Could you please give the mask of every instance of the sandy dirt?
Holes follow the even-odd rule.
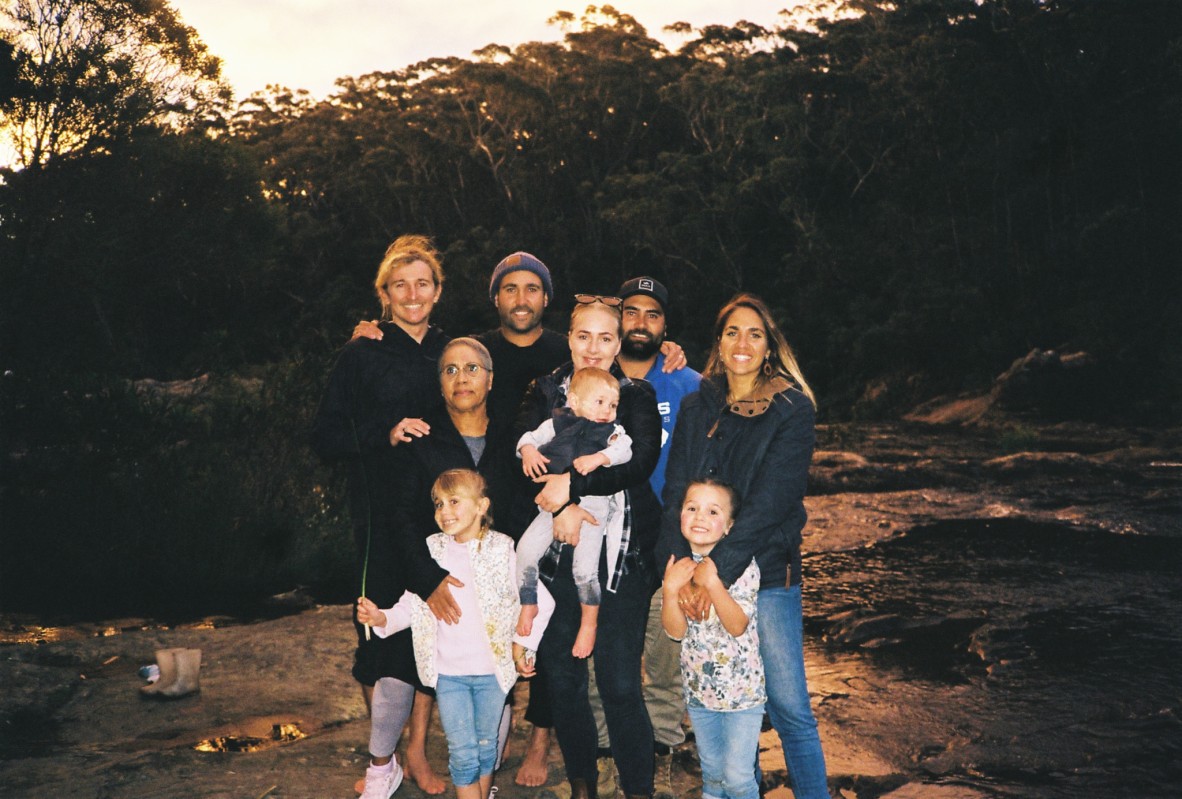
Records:
[[[157,797],[353,799],[353,784],[365,771],[368,722],[361,693],[349,673],[353,643],[348,605],[310,606],[280,618],[245,624],[218,618],[176,628],[162,628],[146,620],[128,619],[55,628],[39,627],[32,618],[0,617],[0,797],[95,799]],[[1041,430],[1041,453],[998,453],[993,432],[950,433],[916,440],[911,432],[895,427],[824,430],[814,467],[804,550],[816,552],[858,548],[934,519],[1024,517],[1131,532],[1179,535],[1178,507],[1182,506],[1182,434],[1104,433],[1081,428]],[[885,761],[825,707],[827,700],[851,689],[822,659],[809,660],[809,678],[829,767],[832,793],[850,799],[972,799],[982,794],[965,786],[924,784],[913,763]],[[153,662],[155,650],[173,647],[199,648],[203,655],[200,693],[171,702],[141,698],[138,667]],[[558,746],[552,748],[548,786],[525,789],[513,784],[529,729],[520,718],[524,692],[519,693],[507,759],[496,781],[501,799],[564,799]],[[763,734],[761,758],[770,799],[791,799],[776,734]],[[692,743],[675,752],[675,787],[679,796],[698,799],[700,791]],[[446,774],[446,749],[436,720],[428,749],[438,774]],[[262,739],[255,751],[205,751],[227,739]],[[418,799],[425,795],[408,780],[397,796]],[[272,741],[274,735],[302,736],[294,740]]]
[[[150,628],[135,620],[50,629],[23,627],[30,643],[5,645],[0,651],[6,713],[0,769],[0,796],[93,798],[120,797],[296,798],[353,797],[352,786],[364,770],[368,723],[361,695],[349,672],[352,633],[348,606],[323,606],[276,620],[217,627],[218,621],[175,629]],[[153,650],[171,647],[199,648],[202,652],[201,692],[172,702],[141,698],[138,667],[153,660]],[[500,797],[544,796],[551,787],[561,797],[562,768],[556,745],[552,750],[549,786],[523,789],[512,782],[525,748],[528,726],[520,719],[524,691],[518,698],[508,755],[497,780]],[[889,775],[892,767],[825,737],[830,766],[835,775]],[[681,796],[700,794],[692,744],[685,744],[675,755],[675,784]],[[761,760],[770,786],[783,781],[783,762],[774,733],[765,733]],[[446,771],[446,749],[436,720],[429,743],[429,755],[440,774]],[[256,751],[200,751],[230,735],[238,742],[263,739]],[[292,729],[291,724],[307,737],[277,744],[270,739]],[[408,781],[397,795],[415,799],[426,795]],[[18,623],[8,620],[10,639],[16,636]],[[772,794],[791,796],[783,787]]]

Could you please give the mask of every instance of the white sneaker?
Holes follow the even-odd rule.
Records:
[[[371,765],[367,768],[365,780],[365,789],[358,799],[390,799],[400,786],[403,780],[404,774],[396,760],[392,760],[389,766],[375,766]]]

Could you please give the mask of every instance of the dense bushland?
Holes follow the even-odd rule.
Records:
[[[333,353],[358,318],[375,313],[370,280],[384,246],[400,232],[428,232],[444,248],[447,285],[435,319],[455,335],[493,325],[486,286],[491,266],[509,251],[528,248],[552,266],[557,295],[548,320],[560,329],[574,291],[610,292],[626,277],[648,272],[667,283],[678,303],[671,331],[700,365],[715,309],[737,289],[756,291],[775,306],[831,421],[892,414],[934,394],[981,389],[1013,359],[1036,347],[1088,351],[1104,376],[1070,412],[1112,421],[1162,423],[1182,412],[1182,314],[1178,313],[1182,159],[1182,7],[1170,2],[1105,3],[1029,0],[858,2],[852,18],[767,30],[743,22],[685,31],[685,45],[671,53],[625,13],[606,6],[581,17],[559,13],[564,41],[489,47],[469,59],[436,59],[401,70],[344,78],[324,101],[282,88],[232,104],[212,55],[166,4],[7,2],[0,54],[0,107],[21,163],[0,173],[0,443],[3,447],[0,576],[1,607],[78,606],[98,595],[121,607],[262,594],[298,583],[341,585],[351,559],[337,475],[314,461],[302,437]],[[177,396],[135,381],[203,378],[196,396]],[[39,24],[62,25],[65,49],[48,54],[29,33]]]

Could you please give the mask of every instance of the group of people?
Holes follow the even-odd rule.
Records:
[[[804,490],[814,442],[815,400],[775,320],[760,298],[739,294],[718,312],[710,355],[702,376],[686,367],[683,352],[665,337],[670,299],[664,285],[649,276],[628,279],[614,296],[576,295],[567,338],[541,326],[554,291],[550,271],[537,257],[520,251],[503,259],[491,273],[490,294],[500,326],[477,336],[449,339],[430,319],[444,286],[439,254],[425,236],[402,236],[387,248],[374,282],[383,319],[360,325],[337,359],[313,426],[313,446],[324,457],[345,463],[361,586],[356,613],[358,642],[353,670],[371,710],[370,763],[359,791],[365,799],[389,799],[407,774],[429,795],[445,790],[424,754],[433,700],[449,747],[448,769],[460,799],[486,799],[508,735],[510,695],[519,676],[532,679],[525,719],[534,726],[516,782],[543,785],[553,729],[574,799],[593,799],[609,770],[628,799],[670,792],[671,748],[685,740],[681,724],[688,709],[702,766],[704,796],[713,799],[757,799],[757,741],[765,709],[782,740],[793,793],[799,799],[828,798],[824,760],[805,682],[800,589],[800,549]],[[408,720],[409,731],[402,765],[393,756]]]

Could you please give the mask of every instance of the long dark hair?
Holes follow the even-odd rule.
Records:
[[[723,331],[732,313],[739,308],[746,308],[756,313],[760,318],[767,334],[768,352],[766,371],[761,371],[757,378],[757,385],[761,386],[768,380],[779,375],[792,382],[816,405],[815,395],[809,386],[788,343],[764,301],[755,295],[748,293],[736,294],[719,312],[714,327],[714,340],[704,372],[707,377],[725,376],[726,370],[721,358],[719,346]]]

